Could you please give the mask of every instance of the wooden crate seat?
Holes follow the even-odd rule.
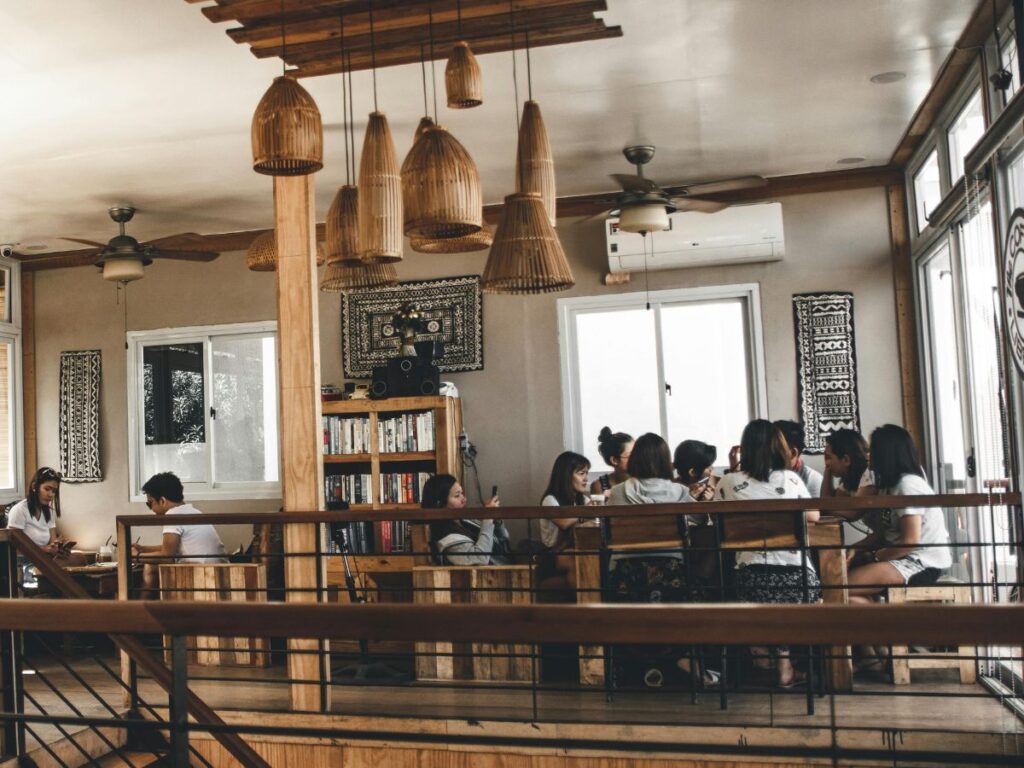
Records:
[[[532,602],[530,565],[487,565],[483,566],[418,566],[413,568],[414,602],[421,604],[524,604]],[[467,680],[501,682],[529,682],[532,678],[531,645],[504,643],[416,643],[416,675],[418,680]]]
[[[966,646],[959,646],[956,651],[944,652],[929,652],[926,658],[915,658],[910,654],[908,646],[892,646],[893,683],[897,685],[911,684],[911,669],[958,669],[961,684],[972,684],[976,681],[975,648]],[[888,591],[888,603],[893,604],[915,602],[971,604],[971,588],[961,583],[937,583],[932,585],[922,586],[890,587]]]
[[[267,602],[267,578],[265,564],[235,564],[231,563],[197,564],[159,564],[160,600],[173,601],[187,600],[237,602]],[[194,636],[187,639],[189,662],[204,666],[219,666],[223,665],[265,667],[270,663],[268,640],[264,638]],[[170,664],[170,650],[165,650],[165,660]],[[164,645],[170,646],[170,638],[165,636]]]

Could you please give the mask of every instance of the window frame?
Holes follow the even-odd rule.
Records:
[[[748,358],[752,391],[752,404],[755,418],[768,418],[767,382],[760,291],[759,283],[744,283],[610,294],[559,299],[557,303],[563,422],[563,445],[569,450],[584,453],[585,439],[582,433],[579,381],[575,362],[578,350],[575,316],[579,313],[645,308],[649,301],[653,312],[656,305],[735,299],[744,299],[748,334]],[[662,353],[660,311],[656,316],[655,331],[658,350],[658,383],[660,420],[663,424],[666,418],[665,387]]]
[[[0,498],[12,501],[25,497],[26,480],[25,473],[25,455],[23,358],[21,286],[21,264],[18,260],[8,257],[0,256],[0,268],[7,269],[10,278],[8,287],[10,307],[10,322],[0,316],[0,341],[7,341],[11,343],[11,385],[13,417],[12,422],[11,449],[11,459],[14,463],[13,479],[14,483],[13,487],[0,487]]]
[[[204,371],[204,418],[206,443],[210,448],[209,467],[212,479],[214,458],[213,437],[209,413],[212,385],[211,342],[214,337],[234,338],[257,334],[273,333],[276,350],[279,343],[277,321],[256,321],[249,322],[127,332],[127,360],[129,500],[133,502],[143,502],[147,499],[140,489],[145,479],[141,475],[143,467],[142,454],[145,439],[141,410],[143,399],[141,373],[143,369],[143,347],[159,344],[180,343],[201,343],[203,347]],[[226,500],[277,499],[281,497],[281,466],[277,482],[218,483],[213,481],[183,483],[187,497],[196,500]],[[278,458],[280,463],[280,408],[278,408]]]

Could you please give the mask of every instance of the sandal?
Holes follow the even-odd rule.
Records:
[[[715,689],[720,685],[721,673],[715,670],[703,668],[699,684],[706,689]],[[683,657],[677,660],[676,665],[679,670],[687,675],[691,675],[690,665],[690,661],[688,657]]]
[[[776,662],[772,653],[765,648],[753,647],[749,649],[754,668],[762,670],[774,670],[776,667]]]
[[[660,669],[656,667],[652,667],[645,672],[643,676],[644,685],[649,688],[662,688],[664,681],[664,675]]]

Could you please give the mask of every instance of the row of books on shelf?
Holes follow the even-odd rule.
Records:
[[[336,454],[369,453],[371,449],[370,440],[370,422],[368,417],[347,417],[332,415],[323,416],[323,449],[325,454]]]
[[[337,540],[339,533],[349,553],[355,554],[370,554],[412,551],[408,521],[391,521],[375,522],[364,521],[341,524],[336,523],[327,547],[327,554],[340,554],[342,550],[341,545]]]
[[[326,501],[345,501],[351,504],[371,504],[370,492],[372,484],[372,476],[368,474],[330,474],[324,476]]]
[[[434,451],[435,447],[435,422],[433,410],[428,412],[403,414],[387,418],[383,418],[378,421],[378,446],[381,453]]]
[[[383,504],[407,504],[420,502],[423,485],[431,475],[424,472],[382,473],[380,477],[379,498]],[[346,501],[352,504],[372,504],[370,493],[373,477],[369,474],[327,474],[325,478],[325,498],[329,501]]]

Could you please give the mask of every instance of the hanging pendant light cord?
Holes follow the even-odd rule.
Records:
[[[513,81],[514,86],[516,129],[517,134],[520,122],[518,105],[519,105],[518,85],[516,55],[515,50],[515,23],[513,0],[509,0],[510,36],[511,42],[512,64]]]
[[[282,75],[286,74],[286,57],[287,53],[285,27],[285,21],[284,0],[281,0],[280,5],[281,38],[282,52],[281,56],[282,62]]]
[[[434,114],[435,125],[438,121],[437,97],[436,80],[436,74],[434,50],[433,23],[432,6],[428,6],[428,24],[431,66],[431,75],[433,96]]]
[[[461,4],[461,0],[457,0],[457,22],[458,36],[462,39],[462,25]]]
[[[532,71],[530,53],[529,31],[528,28],[525,32],[525,48],[527,68],[528,94],[528,98],[531,102],[533,100],[532,91]]]
[[[371,61],[374,103],[374,111],[378,112],[377,91],[376,66],[375,53],[375,38],[373,8],[373,0],[370,0],[368,7],[369,19],[369,27],[371,51]]]
[[[348,113],[349,135],[348,139],[351,146],[351,151],[353,174],[353,180],[357,180],[356,157],[354,143],[355,129],[353,103],[352,67],[351,58],[351,53],[347,57],[348,100]]]
[[[343,139],[345,151],[345,161],[346,185],[351,185],[351,162],[349,149],[348,132],[348,109],[347,80],[345,66],[344,23],[344,13],[339,14],[339,31],[340,51],[342,66],[342,75]]]
[[[423,115],[429,116],[429,110],[427,92],[427,88],[426,69],[425,65],[426,55],[425,47],[421,44],[421,71],[424,107]]]

